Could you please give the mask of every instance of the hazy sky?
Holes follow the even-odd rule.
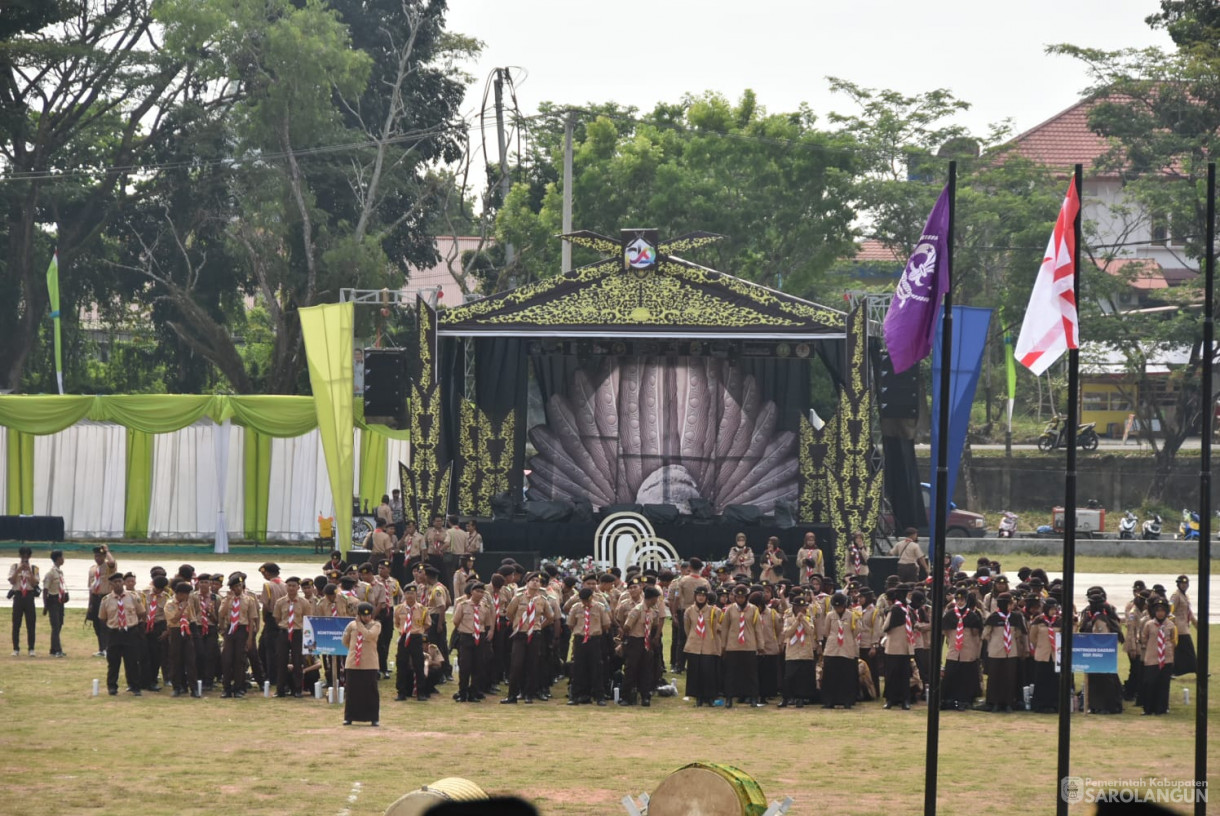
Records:
[[[492,68],[513,66],[522,111],[531,114],[542,100],[576,105],[613,100],[649,111],[657,101],[678,101],[685,92],[718,91],[735,100],[745,88],[752,88],[767,111],[784,113],[807,101],[822,122],[828,110],[851,111],[849,100],[829,93],[825,76],[838,76],[870,88],[891,88],[909,94],[945,87],[974,107],[959,120],[981,135],[988,124],[1010,117],[1020,133],[1072,104],[1089,82],[1080,64],[1070,58],[1045,55],[1045,45],[1062,42],[1108,49],[1172,44],[1163,32],[1150,30],[1142,20],[1160,7],[1155,0],[1031,0],[1005,4],[975,0],[933,0],[921,3],[880,0],[828,3],[811,0],[754,0],[745,3],[722,0],[602,0],[450,0],[449,28],[484,41],[483,55],[469,70],[478,78],[468,93],[465,111],[476,114]]]

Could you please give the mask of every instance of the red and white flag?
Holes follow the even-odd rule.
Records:
[[[1073,178],[1068,190],[1038,274],[1015,348],[1015,359],[1039,376],[1067,350],[1079,348],[1078,317],[1074,289],[1074,260],[1077,249],[1074,224],[1081,205]]]

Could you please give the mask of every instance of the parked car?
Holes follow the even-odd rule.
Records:
[[[986,535],[986,522],[983,515],[958,508],[954,502],[950,501],[949,512],[946,523],[946,538],[982,537]],[[884,500],[878,531],[882,536],[889,537],[901,536],[902,530],[898,528],[888,500]],[[918,528],[920,536],[926,538],[934,521],[930,508],[931,500],[931,484],[921,482],[921,492],[928,524]]]

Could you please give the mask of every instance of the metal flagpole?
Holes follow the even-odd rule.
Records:
[[[1213,375],[1214,336],[1215,212],[1216,163],[1208,164],[1206,213],[1205,284],[1202,390],[1205,409],[1202,432],[1200,483],[1200,538],[1198,544],[1198,599],[1199,611],[1196,631],[1198,638],[1196,676],[1195,763],[1195,815],[1203,816],[1206,812],[1208,721],[1207,717],[1208,703],[1211,528],[1211,446],[1214,418]]]
[[[952,294],[957,162],[949,161],[947,234],[945,241],[948,284],[944,292],[941,349],[939,433],[937,442],[936,497],[934,532],[935,551],[930,553],[929,564],[932,580],[930,607],[931,613],[931,653],[929,662],[927,731],[926,736],[926,768],[924,814],[934,816],[936,811],[938,764],[939,720],[941,689],[940,669],[942,654],[942,619],[944,603],[944,580],[943,557],[947,525],[948,487],[948,432],[951,397],[953,302]]]
[[[1063,561],[1063,606],[1061,644],[1061,665],[1059,683],[1059,713],[1057,784],[1057,816],[1067,816],[1069,803],[1065,788],[1067,778],[1070,774],[1072,673],[1071,653],[1075,621],[1074,592],[1077,467],[1076,457],[1079,387],[1079,349],[1068,348],[1068,396],[1066,418],[1066,456]],[[1082,185],[1083,165],[1076,164],[1074,170],[1074,186],[1081,205],[1077,210],[1073,226],[1075,241],[1073,264],[1073,279],[1074,301],[1077,306],[1077,321],[1079,322],[1079,289],[1083,202]]]

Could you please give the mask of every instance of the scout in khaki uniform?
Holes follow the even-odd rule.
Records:
[[[525,591],[514,596],[509,605],[507,612],[512,628],[512,650],[510,664],[508,696],[500,701],[504,704],[514,704],[523,696],[526,703],[532,703],[542,685],[542,630],[551,623],[552,609],[549,598],[542,591],[540,573],[532,572],[527,575]]]
[[[942,702],[941,709],[964,711],[971,709],[975,699],[979,694],[979,660],[981,652],[983,620],[977,608],[977,600],[973,593],[965,589],[959,589],[955,593],[953,602],[943,616],[942,625],[946,642]]]
[[[704,565],[701,559],[692,558],[689,563],[689,570],[675,582],[673,616],[673,646],[676,651],[673,662],[675,673],[682,673],[685,669],[687,661],[685,647],[686,634],[685,613],[695,602],[695,594],[699,588],[710,589],[710,584],[702,574]]]
[[[198,671],[205,692],[212,690],[220,668],[218,601],[219,576],[208,574],[201,574],[197,580],[195,595],[200,608],[200,646],[197,658]]]
[[[159,676],[164,674],[167,684],[172,676],[170,666],[165,609],[172,596],[168,588],[169,582],[165,575],[157,575],[152,580],[151,588],[145,591],[146,618],[144,623],[143,636],[144,645],[141,663],[142,688],[149,691],[160,691],[161,687],[158,683]]]
[[[818,642],[816,624],[808,612],[808,603],[804,597],[797,593],[790,601],[790,613],[786,616],[780,637],[784,650],[784,672],[781,708],[791,705],[801,708],[808,702],[814,702],[817,696],[816,681],[816,661]]]
[[[1125,635],[1124,648],[1129,660],[1129,674],[1124,686],[1124,700],[1139,702],[1139,696],[1142,690],[1141,674],[1143,666],[1143,648],[1142,635],[1144,624],[1149,618],[1146,604],[1150,593],[1144,588],[1144,584],[1140,580],[1132,601],[1126,605],[1124,616]]]
[[[466,594],[454,607],[453,624],[458,640],[459,688],[453,699],[458,702],[478,702],[484,699],[483,689],[487,684],[486,674],[489,667],[481,656],[485,642],[492,634],[491,612],[484,605],[485,585],[478,581],[468,582],[465,588]]]
[[[1176,623],[1170,614],[1168,601],[1161,597],[1152,598],[1149,605],[1152,618],[1145,623],[1142,638],[1144,645],[1144,657],[1142,702],[1144,715],[1161,715],[1168,714],[1170,681],[1173,671],[1177,633]]]
[[[720,690],[721,641],[718,630],[721,616],[720,610],[708,602],[710,590],[706,585],[695,586],[692,604],[686,607],[683,618],[685,633],[683,649],[688,669],[686,687],[686,696],[695,698],[697,707],[712,704]]]
[[[817,545],[816,536],[812,531],[805,533],[802,545],[798,550],[796,556],[796,562],[800,583],[809,583],[814,576],[823,577],[825,574],[824,555]]]
[[[1030,625],[1029,640],[1034,662],[1034,688],[1030,707],[1036,712],[1052,714],[1058,712],[1058,673],[1056,669],[1056,654],[1063,623],[1059,610],[1058,602],[1049,598],[1043,601],[1042,613]]]
[[[374,618],[383,624],[377,646],[383,679],[389,679],[388,660],[390,646],[393,639],[393,609],[401,598],[401,585],[391,574],[391,564],[389,560],[382,560],[376,565],[377,573],[373,580],[374,590],[368,600],[375,606]]]
[[[52,657],[67,657],[63,651],[60,634],[63,626],[65,606],[69,598],[62,570],[64,556],[62,550],[53,550],[50,554],[52,565],[43,578],[43,595],[44,609],[49,619],[51,630],[51,640],[50,653]]]
[[[885,700],[884,709],[890,709],[897,704],[904,710],[910,710],[910,695],[911,663],[918,635],[914,627],[915,623],[904,602],[905,592],[899,588],[887,593],[891,604],[885,627]]]
[[[19,549],[19,561],[11,566],[8,578],[10,585],[8,596],[13,600],[12,619],[12,631],[13,657],[20,656],[20,635],[22,622],[25,622],[29,657],[35,657],[36,601],[39,595],[41,583],[37,566],[30,563],[32,548],[23,545]]]
[[[285,581],[286,595],[277,601],[273,614],[279,631],[277,641],[277,697],[303,697],[303,640],[305,617],[312,614],[312,608],[300,594],[300,579],[294,575]]]
[[[596,592],[590,585],[580,589],[568,611],[567,621],[571,636],[572,657],[570,695],[567,705],[589,704],[596,700],[597,705],[605,707],[604,652],[603,638],[608,636],[611,624],[611,618],[607,607],[595,597]]]
[[[641,706],[648,707],[656,684],[655,668],[656,664],[655,652],[659,646],[658,639],[661,622],[661,592],[657,587],[649,585],[643,589],[643,601],[629,611],[624,623],[622,636],[623,654],[625,663],[623,684],[619,704],[625,706],[634,705],[636,692],[640,695]]]
[[[774,602],[768,602],[766,592],[756,592],[749,595],[749,600],[759,611],[760,618],[758,627],[759,637],[759,645],[757,658],[759,679],[758,696],[761,703],[765,705],[770,703],[770,699],[781,694],[782,674],[781,636],[783,627],[783,615],[776,610]]]
[[[1196,673],[1197,659],[1190,629],[1192,625],[1198,625],[1187,593],[1189,588],[1189,577],[1183,574],[1176,578],[1176,591],[1169,597],[1170,608],[1169,613],[1175,623],[1177,631],[1177,638],[1174,650],[1174,677]]]
[[[887,615],[876,602],[875,591],[865,586],[860,592],[860,606],[859,613],[861,621],[860,648],[860,658],[866,665],[873,688],[869,699],[877,699],[884,670],[884,657],[880,643],[884,632],[883,628]],[[819,631],[824,632],[823,621],[819,620]],[[814,609],[821,611],[820,605]]]
[[[379,701],[378,680],[380,673],[380,666],[375,646],[381,625],[373,617],[374,610],[371,604],[362,601],[357,608],[357,618],[346,626],[341,640],[347,649],[345,665],[346,691],[344,725],[350,725],[355,721],[366,721],[376,728],[379,724]]]
[[[403,589],[403,600],[395,609],[393,625],[397,644],[396,662],[397,670],[397,701],[404,701],[413,695],[420,701],[426,701],[423,647],[428,626],[428,609],[417,601],[417,589],[415,584],[408,584]]]
[[[193,697],[200,697],[196,663],[197,645],[200,629],[200,614],[197,600],[192,594],[192,587],[189,582],[181,581],[174,586],[174,595],[165,604],[166,639],[169,647],[169,677],[173,687],[173,696],[178,697],[188,692]]]
[[[247,643],[257,629],[259,615],[256,601],[245,592],[243,580],[236,575],[228,580],[229,594],[221,599],[218,609],[221,622],[223,642],[221,654],[221,669],[223,685],[222,698],[245,697],[247,687],[246,674]]]
[[[730,548],[727,559],[728,563],[731,567],[733,575],[743,574],[741,575],[752,576],[752,567],[755,561],[754,553],[747,543],[746,535],[740,532],[736,534],[734,546]]]
[[[1019,669],[1022,656],[1019,641],[1026,628],[1024,617],[1020,612],[1011,609],[1012,595],[1004,591],[995,598],[996,610],[985,619],[982,638],[986,645],[989,667],[986,701],[992,711],[1011,711],[1017,702]]]
[[[859,641],[861,624],[859,614],[849,608],[846,596],[840,592],[830,597],[831,611],[824,617],[826,634],[825,638],[821,692],[822,707],[828,709],[842,706],[846,709],[851,709],[857,698]]]
[[[759,628],[763,620],[758,608],[748,602],[749,589],[741,584],[733,589],[733,601],[727,605],[721,625],[722,664],[726,708],[731,708],[735,697],[739,701],[754,707],[763,706],[758,700],[758,650],[762,637]]]
[[[108,576],[117,571],[116,561],[110,553],[107,546],[103,544],[93,548],[94,563],[88,570],[89,604],[85,621],[92,621],[97,641],[97,649],[93,657],[106,657],[107,639],[110,627],[98,617],[102,599],[109,593]]]
[[[98,620],[108,630],[104,641],[107,645],[107,688],[110,695],[116,695],[118,691],[118,678],[119,664],[123,665],[128,688],[134,696],[141,696],[138,661],[136,653],[138,629],[145,614],[143,605],[135,594],[127,593],[122,574],[116,573],[109,578],[111,592],[102,599],[98,608]]]

